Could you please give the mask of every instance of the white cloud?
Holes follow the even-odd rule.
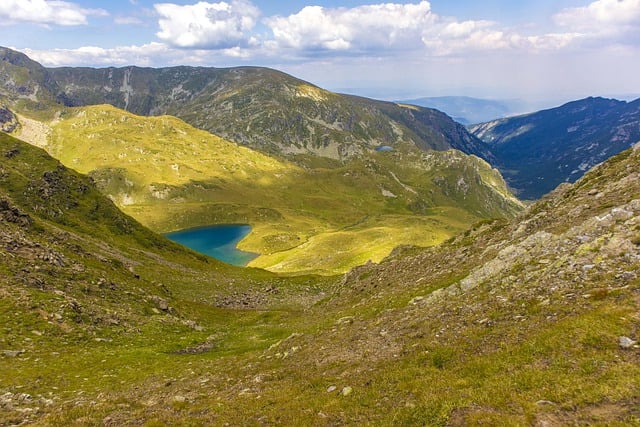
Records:
[[[43,65],[52,67],[80,65],[103,66],[137,65],[144,66],[153,65],[153,61],[158,60],[163,61],[170,60],[173,53],[167,46],[161,43],[152,43],[139,46],[122,46],[114,48],[105,48],[93,46],[86,46],[74,49],[58,49],[44,50],[22,49],[21,51],[30,57]]]
[[[46,50],[18,49],[36,61],[47,67],[72,66],[91,66],[95,67],[116,66],[126,66],[131,65],[157,67],[172,65],[181,65],[228,66],[237,65],[237,61],[249,58],[252,51],[236,47],[213,52],[209,50],[199,49],[189,49],[175,48],[163,43],[153,42],[144,45],[119,46],[111,48],[105,48],[94,46],[88,46],[72,49],[52,49]]]
[[[108,14],[105,10],[99,9],[86,9],[74,3],[64,1],[48,0],[3,0],[0,3],[0,18],[6,23],[13,24],[23,22],[41,24],[51,24],[64,26],[87,25],[87,16],[107,16]]]
[[[317,6],[307,6],[296,14],[285,17],[277,16],[264,19],[265,24],[270,27],[277,43],[280,47],[312,50],[323,49],[332,50],[405,48],[414,47],[420,44],[420,34],[423,28],[433,24],[436,17],[431,11],[430,3],[425,1],[415,4],[381,4],[361,6],[349,9],[345,8],[330,9]]]
[[[173,46],[184,48],[199,48],[222,49],[232,48],[248,43],[250,39],[250,32],[254,27],[260,15],[260,10],[247,0],[232,0],[228,2],[222,2],[216,3],[200,2],[196,4],[183,6],[170,3],[154,4],[156,12],[160,17],[159,23],[160,29],[156,36]]]
[[[559,28],[569,32],[565,34],[574,34],[579,42],[578,46],[583,49],[618,50],[624,46],[635,50],[640,44],[640,0],[596,0],[585,6],[565,9],[553,16],[553,20]]]
[[[597,0],[584,7],[571,8],[565,9],[554,16],[554,21],[557,25],[578,31],[595,32],[613,32],[630,27],[640,27],[640,0]]]
[[[143,22],[140,18],[132,16],[119,16],[114,18],[114,23],[118,24],[119,25],[138,25],[143,23]]]
[[[441,16],[433,11],[428,1],[412,4],[382,4],[361,6],[353,8],[326,8],[309,5],[296,14],[285,17],[278,16],[267,18],[263,21],[273,32],[273,39],[264,43],[265,48],[276,52],[280,49],[289,49],[312,58],[322,51],[327,55],[341,51],[353,55],[362,54],[376,56],[386,54],[403,54],[409,50],[428,56],[445,56],[471,54],[492,51],[535,51],[561,49],[567,46],[579,36],[576,32],[528,36],[520,33],[515,29],[502,27],[496,22],[484,20],[469,20],[461,21],[454,17]]]

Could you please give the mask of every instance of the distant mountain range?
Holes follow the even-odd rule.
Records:
[[[575,181],[590,167],[621,151],[640,139],[638,101],[629,102],[597,98],[589,98],[535,113],[489,121],[466,128],[441,111],[414,105],[420,103],[439,107],[460,120],[474,122],[483,118],[501,116],[516,111],[523,106],[514,101],[495,101],[464,97],[422,98],[396,103],[333,93],[275,70],[253,67],[226,68],[176,67],[155,69],[134,67],[116,68],[46,68],[22,54],[6,48],[0,48],[0,101],[7,106],[0,115],[5,128],[16,128],[11,109],[50,121],[61,107],[109,104],[133,113],[146,116],[173,115],[196,127],[220,136],[228,140],[302,165],[323,163],[318,159],[329,159],[341,162],[359,158],[382,147],[416,147],[425,151],[454,149],[480,157],[499,169],[511,187],[524,199],[535,199],[554,189],[559,183]]]
[[[563,182],[574,182],[584,174],[588,169],[640,141],[640,99],[630,102],[592,97],[565,104],[559,107],[515,117],[501,119],[471,126],[471,132],[489,145],[499,167],[509,185],[515,190],[518,196],[524,199],[536,199],[547,193]]]
[[[459,122],[466,125],[475,124],[509,116],[525,111],[525,102],[518,100],[493,100],[476,98],[464,96],[441,96],[437,97],[425,97],[400,101],[402,103],[437,109],[444,112]]]

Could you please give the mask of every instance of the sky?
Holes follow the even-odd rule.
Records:
[[[275,68],[330,90],[353,93],[383,99],[403,99],[427,96],[462,95],[494,99],[524,99],[551,103],[591,96],[606,96],[630,99],[640,93],[640,0],[448,0],[379,2],[375,0],[247,0],[158,2],[149,0],[54,0],[0,0],[0,45],[21,51],[47,67],[67,66],[118,67],[131,65],[159,67],[179,65],[226,67],[251,65]]]

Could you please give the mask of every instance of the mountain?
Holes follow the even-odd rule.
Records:
[[[332,93],[274,70],[248,67],[228,69],[181,67],[159,69],[130,67],[116,69],[67,68],[47,69],[19,53],[1,48],[0,71],[7,81],[0,93],[0,119],[13,134],[46,150],[69,167],[91,176],[102,192],[113,200],[119,208],[158,233],[217,223],[250,223],[254,230],[241,244],[243,249],[262,254],[250,265],[282,272],[336,274],[368,261],[378,262],[400,244],[433,245],[447,239],[483,218],[513,216],[523,205],[510,194],[500,174],[482,159],[449,149],[454,148],[491,157],[485,145],[442,112]]]
[[[0,355],[0,425],[258,425],[634,425],[640,416],[637,388],[640,375],[638,316],[640,309],[640,178],[640,146],[624,151],[593,169],[573,185],[565,184],[512,220],[488,220],[434,248],[403,247],[379,264],[369,263],[337,277],[284,277],[257,270],[228,267],[185,250],[143,228],[99,193],[91,180],[62,166],[41,150],[0,133]]]
[[[515,215],[523,206],[511,195],[499,173],[483,160],[455,151],[423,151],[410,144],[399,144],[390,152],[367,152],[356,158],[340,162],[315,157],[299,158],[297,164],[243,147],[195,128],[171,116],[149,117],[137,116],[111,106],[102,105],[83,108],[68,109],[61,113],[46,132],[49,136],[43,147],[64,164],[92,177],[100,189],[124,211],[155,231],[164,232],[218,223],[250,223],[254,230],[241,244],[243,249],[262,254],[249,265],[276,271],[330,273],[341,273],[368,260],[379,261],[400,244],[433,245],[447,239],[482,219]],[[28,131],[30,124],[25,124],[20,131]]]
[[[49,73],[43,66],[21,53],[0,46],[0,101],[15,109],[29,111],[32,115],[41,116],[43,112],[49,112],[56,104],[55,95],[59,90]]]
[[[491,155],[484,144],[448,116],[435,110],[332,93],[278,71],[260,67],[214,68],[196,67],[146,68],[134,67],[97,69],[89,68],[45,68],[20,53],[0,47],[0,75],[6,83],[0,93],[0,100],[7,99],[13,106],[18,98],[22,100],[16,108],[27,107],[32,113],[41,110],[54,101],[64,106],[85,106],[107,103],[139,115],[173,115],[198,128],[209,131],[228,140],[273,154],[292,155],[309,153],[335,159],[345,159],[380,146],[409,142],[423,149],[445,150],[453,148],[485,158]]]
[[[471,154],[484,155],[482,144],[446,115],[432,109],[408,108],[391,103],[332,93],[280,72],[266,68],[248,67],[225,69],[179,67],[160,69],[146,69],[130,67],[117,69],[88,69],[66,68],[49,70],[62,91],[57,96],[65,105],[74,106],[108,103],[139,115],[173,114],[196,127],[206,130],[232,141],[270,153],[281,154],[311,153],[337,159],[347,158],[382,145],[393,145],[401,141],[411,141],[421,148],[444,150],[452,147]]]
[[[482,99],[464,96],[441,96],[437,97],[425,97],[414,99],[399,101],[400,103],[414,105],[436,109],[444,112],[459,122],[466,125],[485,122],[496,119],[508,116],[518,112],[522,112],[523,107],[522,102],[516,101]]]
[[[574,182],[593,166],[628,148],[640,139],[640,99],[630,102],[599,98],[587,98],[565,104],[559,107],[525,115],[497,120],[472,126],[471,131],[489,145],[496,159],[496,164],[518,196],[524,199],[535,199],[552,190],[561,182]]]

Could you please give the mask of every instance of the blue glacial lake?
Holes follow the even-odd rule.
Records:
[[[164,235],[171,240],[198,252],[217,259],[226,263],[238,266],[244,266],[260,254],[245,252],[237,249],[236,245],[251,231],[251,226],[244,224],[225,224],[223,225],[214,225],[194,228],[168,233]]]

